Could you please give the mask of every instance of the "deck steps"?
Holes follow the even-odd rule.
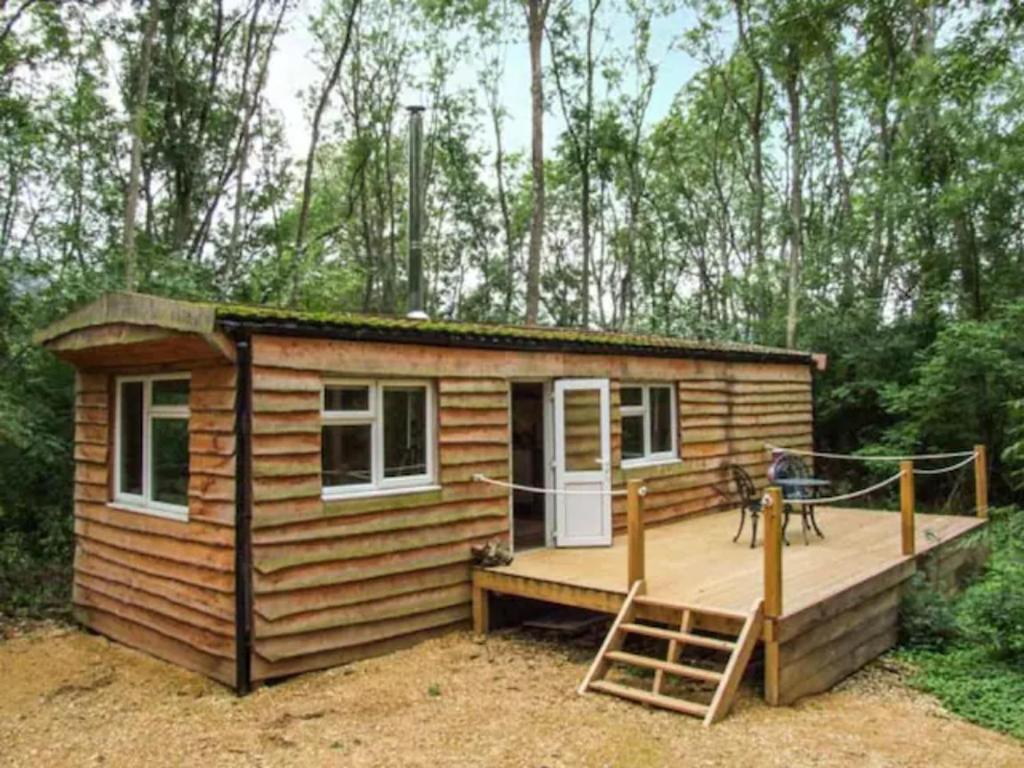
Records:
[[[658,639],[671,640],[694,646],[731,653],[736,646],[735,642],[723,640],[707,636],[669,630],[659,627],[643,624],[627,623],[622,626],[622,630],[635,634],[639,634]]]
[[[666,672],[678,676],[701,681],[718,683],[724,677],[722,673],[654,658],[621,651],[609,651],[606,656],[610,660],[639,667]]]
[[[668,696],[645,691],[605,680],[599,680],[591,684],[591,689],[625,698],[633,701],[679,712],[685,714],[703,718],[708,714],[709,706]]]
[[[579,689],[581,694],[591,690],[613,695],[646,705],[654,706],[701,718],[705,726],[718,722],[728,713],[743,675],[761,633],[763,621],[763,600],[758,599],[747,614],[675,603],[645,595],[645,583],[640,579],[633,585]],[[672,675],[715,685],[711,703],[705,704],[662,693],[665,675]],[[613,664],[622,664],[656,671],[650,691],[613,682],[605,678]],[[731,641],[696,633],[693,629],[701,616],[742,620],[742,627],[735,640]],[[729,654],[723,670],[717,671],[679,663],[680,652],[688,645]],[[630,633],[669,641],[666,658],[658,658],[622,650],[626,638]],[[654,606],[678,616],[677,628],[669,629],[636,622],[637,606]]]
[[[651,606],[671,610],[686,610],[717,618],[742,622],[747,618],[747,614],[739,611],[677,603],[640,594],[634,599],[637,605]]]

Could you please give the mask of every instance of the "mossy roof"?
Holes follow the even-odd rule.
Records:
[[[565,349],[575,351],[661,353],[665,355],[693,353],[702,353],[714,356],[738,356],[753,359],[784,359],[798,361],[811,361],[807,352],[735,342],[698,340],[662,335],[615,332],[569,327],[534,326],[410,318],[400,316],[339,312],[317,312],[256,306],[216,304],[216,317],[222,324],[260,327],[279,332],[294,331],[349,338],[388,339],[429,342],[443,339],[451,346],[491,346],[511,348]]]
[[[316,312],[264,306],[175,300],[140,294],[113,292],[68,315],[36,334],[36,341],[46,343],[76,330],[108,323],[119,323],[163,327],[173,331],[208,333],[218,330],[247,329],[254,332],[359,340],[430,344],[457,347],[490,348],[613,354],[636,354],[669,357],[695,357],[809,363],[812,357],[806,352],[734,342],[697,340],[661,335],[625,333],[574,328],[462,322],[343,312]]]

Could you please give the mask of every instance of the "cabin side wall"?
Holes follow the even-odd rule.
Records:
[[[114,376],[106,372],[79,372],[76,377],[74,510],[76,541],[74,566],[73,607],[75,617],[87,627],[140,650],[203,673],[234,686],[235,669],[234,582],[234,422],[235,368],[229,365],[191,369],[189,440],[190,461],[189,520],[184,522],[107,506],[112,497]]]
[[[254,635],[253,680],[260,680],[328,666],[392,650],[470,619],[470,546],[509,533],[508,492],[471,479],[478,472],[499,480],[509,478],[509,382],[516,379],[594,377],[611,378],[613,483],[618,486],[634,475],[648,480],[647,513],[651,523],[727,506],[725,463],[742,462],[762,482],[768,461],[764,440],[795,447],[811,447],[811,375],[808,365],[743,363],[616,356],[481,350],[257,335],[253,340],[253,537]],[[436,382],[438,489],[326,502],[321,498],[321,391],[326,379],[376,377],[423,378]],[[620,383],[624,381],[672,381],[678,385],[681,462],[621,471]],[[615,526],[624,526],[624,502],[615,500]]]

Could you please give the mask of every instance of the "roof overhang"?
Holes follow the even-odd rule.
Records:
[[[141,294],[117,292],[107,294],[71,313],[35,334],[33,340],[69,362],[82,368],[103,368],[170,365],[210,361],[234,360],[234,346],[217,328],[215,307],[208,305],[179,301]]]
[[[345,314],[324,314],[278,309],[175,300],[135,293],[111,292],[38,332],[33,338],[61,357],[81,367],[108,367],[197,361],[209,357],[234,359],[234,345],[226,334],[245,333],[445,347],[712,360],[721,361],[812,365],[812,356],[806,352],[726,342],[703,342],[674,338],[560,328],[494,325]]]

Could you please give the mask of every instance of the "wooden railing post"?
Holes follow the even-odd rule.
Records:
[[[627,530],[628,582],[627,589],[631,588],[637,581],[645,579],[645,563],[643,507],[643,498],[642,493],[643,481],[638,479],[632,479],[627,482]]]
[[[901,476],[900,481],[901,540],[902,544],[902,554],[907,556],[915,554],[915,521],[914,517],[915,497],[913,462],[908,460],[900,461]]]
[[[767,491],[768,503],[763,511],[764,525],[764,593],[766,617],[776,619],[782,615],[783,604],[782,581],[782,533],[781,529],[782,509],[782,496],[780,488],[772,486]]]
[[[783,612],[782,547],[782,524],[783,504],[781,488],[773,486],[767,489],[764,508],[762,512],[764,523],[764,605],[765,623],[764,638],[765,658],[764,673],[765,699],[769,705],[778,705],[780,701],[780,661],[777,623]]]
[[[975,472],[976,502],[977,516],[983,518],[987,518],[989,510],[988,497],[988,479],[987,450],[985,444],[979,444],[975,446]]]

